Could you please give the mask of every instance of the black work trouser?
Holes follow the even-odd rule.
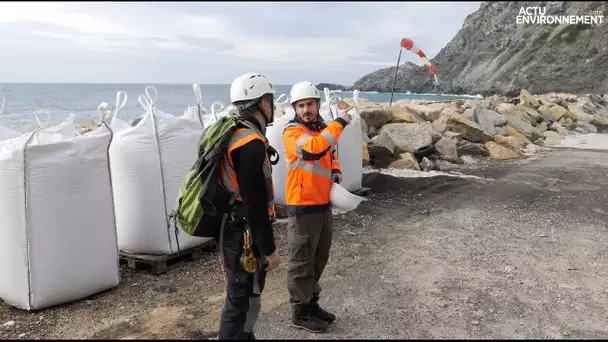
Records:
[[[258,262],[255,273],[249,273],[242,268],[240,261],[244,239],[245,223],[226,222],[221,233],[220,246],[223,256],[223,261],[226,274],[227,289],[226,300],[221,317],[219,334],[218,339],[250,339],[253,335],[253,328],[259,316],[261,305],[261,295],[265,282],[266,274],[255,245],[253,245],[254,253]]]
[[[328,262],[333,230],[333,219],[331,209],[320,212],[298,214],[289,218],[288,235],[289,259],[287,277],[288,290],[292,307],[305,306],[318,299],[322,289],[319,281]]]

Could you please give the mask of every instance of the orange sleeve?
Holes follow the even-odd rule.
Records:
[[[313,137],[305,132],[296,125],[292,126],[288,125],[283,132],[283,137],[286,153],[297,156],[299,158],[305,160],[317,160],[327,153],[328,153],[332,146],[336,145],[341,134],[344,128],[339,122],[333,121],[323,130],[319,136]]]

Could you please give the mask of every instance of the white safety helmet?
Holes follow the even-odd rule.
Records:
[[[305,99],[316,99],[320,100],[321,98],[320,93],[314,84],[310,82],[305,81],[294,84],[291,90],[290,95],[290,102],[292,106],[298,101]]]
[[[233,104],[237,102],[257,99],[266,94],[275,94],[276,92],[273,86],[266,78],[266,77],[258,73],[245,73],[235,79],[232,83],[230,91],[230,97]]]

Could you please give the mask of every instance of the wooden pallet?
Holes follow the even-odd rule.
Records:
[[[168,270],[179,266],[189,261],[201,260],[204,252],[210,252],[216,249],[217,245],[214,239],[211,239],[201,245],[180,251],[180,252],[170,255],[157,255],[134,253],[124,251],[120,251],[120,260],[121,264],[126,263],[130,269],[135,270],[139,268],[145,268],[150,270],[152,274],[158,275],[164,273]]]

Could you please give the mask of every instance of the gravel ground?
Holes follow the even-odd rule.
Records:
[[[441,176],[422,178],[398,178],[378,173],[364,174],[364,185],[373,188],[373,192],[355,212],[336,216],[331,259],[322,280],[321,304],[339,317],[327,334],[311,334],[290,328],[284,265],[270,275],[263,297],[262,312],[255,331],[258,338],[314,339],[511,338],[608,338],[608,246],[607,242],[608,196],[608,152],[559,149],[516,162],[490,162],[458,170],[480,178],[464,178]],[[223,304],[223,281],[217,261],[217,253],[209,253],[202,260],[188,263],[161,276],[154,276],[144,271],[133,272],[122,266],[122,283],[116,288],[80,301],[36,312],[27,312],[0,303],[0,338],[56,339],[105,338],[114,339],[167,338],[190,339],[211,336],[219,326],[218,318]],[[275,227],[280,254],[286,255],[286,222],[281,222]],[[158,290],[159,284],[163,290],[175,286],[176,292]]]

